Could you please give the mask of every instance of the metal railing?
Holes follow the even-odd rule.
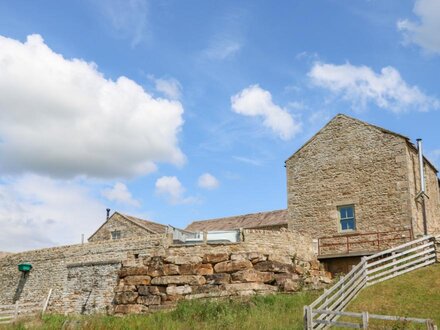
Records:
[[[355,233],[323,237],[318,239],[318,255],[341,254],[348,254],[352,252],[379,251],[384,248],[395,245],[396,241],[409,241],[413,239],[411,228],[400,230],[379,232],[359,233]]]
[[[337,320],[348,304],[363,288],[431,264],[436,262],[435,244],[433,236],[426,236],[363,258],[361,262],[354,267],[349,273],[344,276],[332,287],[317,299],[309,306],[305,306],[304,311],[305,329],[321,329],[334,325],[338,325]],[[347,323],[346,327],[358,328],[362,325],[352,326]]]

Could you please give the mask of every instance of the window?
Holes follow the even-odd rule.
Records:
[[[356,226],[355,215],[354,205],[345,205],[347,206],[342,206],[338,207],[340,226],[340,230],[343,231],[351,231],[356,230]]]
[[[111,235],[113,240],[118,239],[122,238],[121,237],[121,232],[117,230],[113,231],[112,230]]]

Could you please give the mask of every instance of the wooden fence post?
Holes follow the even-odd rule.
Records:
[[[312,308],[309,306],[304,306],[304,329],[307,330],[311,330],[313,329],[312,316]]]
[[[19,303],[20,302],[16,301],[15,306],[14,317],[14,321],[16,321],[18,317],[19,313]]]
[[[362,329],[368,329],[369,323],[368,325],[369,321],[369,316],[368,312],[362,312]]]

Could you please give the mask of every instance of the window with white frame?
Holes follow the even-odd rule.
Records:
[[[356,230],[355,208],[354,205],[347,205],[343,206],[339,206],[338,208],[339,218],[339,226],[341,231],[352,231]]]

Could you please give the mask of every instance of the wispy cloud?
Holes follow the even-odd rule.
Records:
[[[245,116],[260,117],[263,119],[263,125],[269,128],[283,140],[288,140],[292,138],[301,131],[301,124],[298,120],[294,119],[288,111],[273,103],[271,93],[257,85],[251,85],[235,95],[231,97],[231,107],[234,112]]]
[[[223,60],[234,57],[242,48],[242,44],[238,41],[229,39],[225,37],[215,37],[211,42],[208,48],[203,51],[203,56],[209,59],[216,60]]]
[[[365,66],[355,66],[348,63],[341,65],[329,64],[317,62],[312,68],[308,74],[311,79],[313,84],[328,90],[337,96],[341,96],[345,100],[351,102],[353,110],[363,110],[371,102],[383,109],[389,110],[395,113],[399,113],[411,110],[426,111],[440,108],[440,102],[435,98],[426,95],[416,86],[410,86],[403,80],[398,70],[390,66],[382,68],[379,74],[375,72],[369,67]]]
[[[241,162],[255,166],[262,166],[263,162],[260,160],[246,157],[240,156],[232,156],[233,159],[237,161]]]
[[[132,48],[138,45],[143,41],[144,41],[148,34],[147,28],[148,18],[148,5],[147,0],[107,0],[105,1],[96,1],[94,2],[98,7],[103,16],[109,24],[112,30],[118,37],[123,38],[130,39]]]
[[[399,20],[397,23],[397,28],[403,33],[405,45],[413,43],[423,48],[427,53],[440,54],[440,1],[436,0],[416,0],[413,11],[415,15],[420,19],[416,22],[406,19]]]

